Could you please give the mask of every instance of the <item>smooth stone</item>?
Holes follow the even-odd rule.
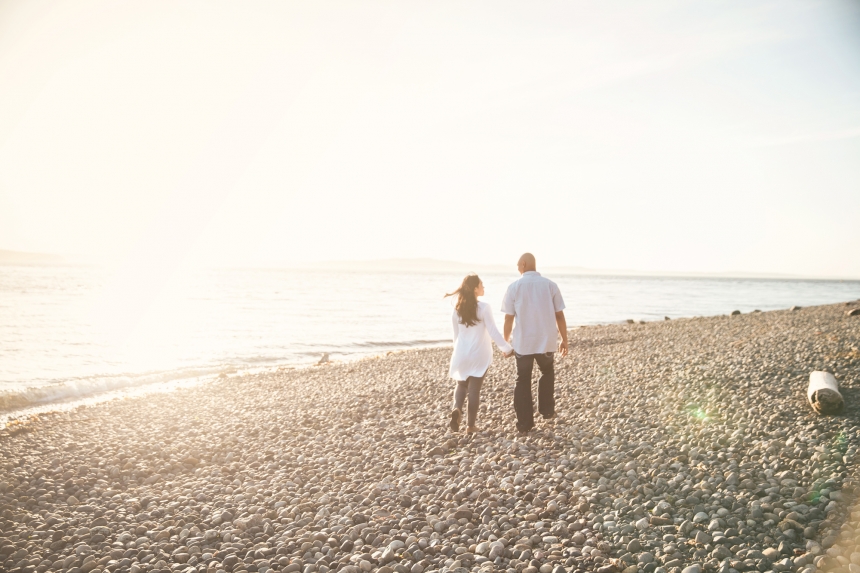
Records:
[[[763,549],[762,552],[763,556],[767,558],[772,561],[778,560],[780,553],[777,549],[770,547]]]
[[[644,552],[639,555],[638,560],[640,564],[646,565],[655,561],[655,558],[653,554],[649,552]]]

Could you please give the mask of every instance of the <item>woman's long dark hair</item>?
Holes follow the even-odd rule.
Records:
[[[458,297],[455,307],[460,318],[460,322],[468,327],[473,326],[479,322],[477,315],[478,300],[475,294],[475,290],[481,283],[481,279],[475,274],[470,274],[465,277],[460,287],[451,293],[446,294],[445,297],[457,295]]]

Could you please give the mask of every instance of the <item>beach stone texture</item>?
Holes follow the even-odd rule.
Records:
[[[557,416],[524,437],[516,434],[512,404],[516,365],[498,355],[484,383],[478,435],[452,434],[447,427],[453,383],[446,379],[450,348],[414,350],[357,362],[230,377],[202,386],[108,402],[9,423],[0,433],[0,570],[12,572],[123,573],[329,573],[505,572],[510,573],[683,573],[768,571],[860,573],[860,509],[851,509],[860,487],[857,480],[858,416],[860,412],[860,321],[846,314],[844,304],[782,311],[581,328],[570,331],[570,356],[556,361]],[[810,409],[805,392],[811,370],[828,370],[840,380],[847,407],[839,416],[820,416]]]

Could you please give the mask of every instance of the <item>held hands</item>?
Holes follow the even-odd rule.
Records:
[[[514,351],[513,350],[509,351],[511,352],[503,353],[503,357],[508,358],[514,355]]]

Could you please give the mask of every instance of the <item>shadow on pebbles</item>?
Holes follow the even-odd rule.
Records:
[[[860,573],[859,512],[850,513],[858,483],[855,478],[860,396],[860,318],[847,315],[844,304],[796,310],[573,329],[570,357],[557,360],[557,417],[523,438],[513,431],[512,391],[515,363],[498,355],[481,392],[480,435],[452,434],[446,429],[453,385],[446,377],[450,349],[427,349],[396,353],[377,359],[229,378],[196,388],[107,402],[9,425],[0,434],[0,570],[11,572],[291,572],[400,573],[505,571],[509,573],[771,571]],[[840,380],[848,407],[841,416],[818,417],[806,402],[805,390],[811,370],[829,370]]]

